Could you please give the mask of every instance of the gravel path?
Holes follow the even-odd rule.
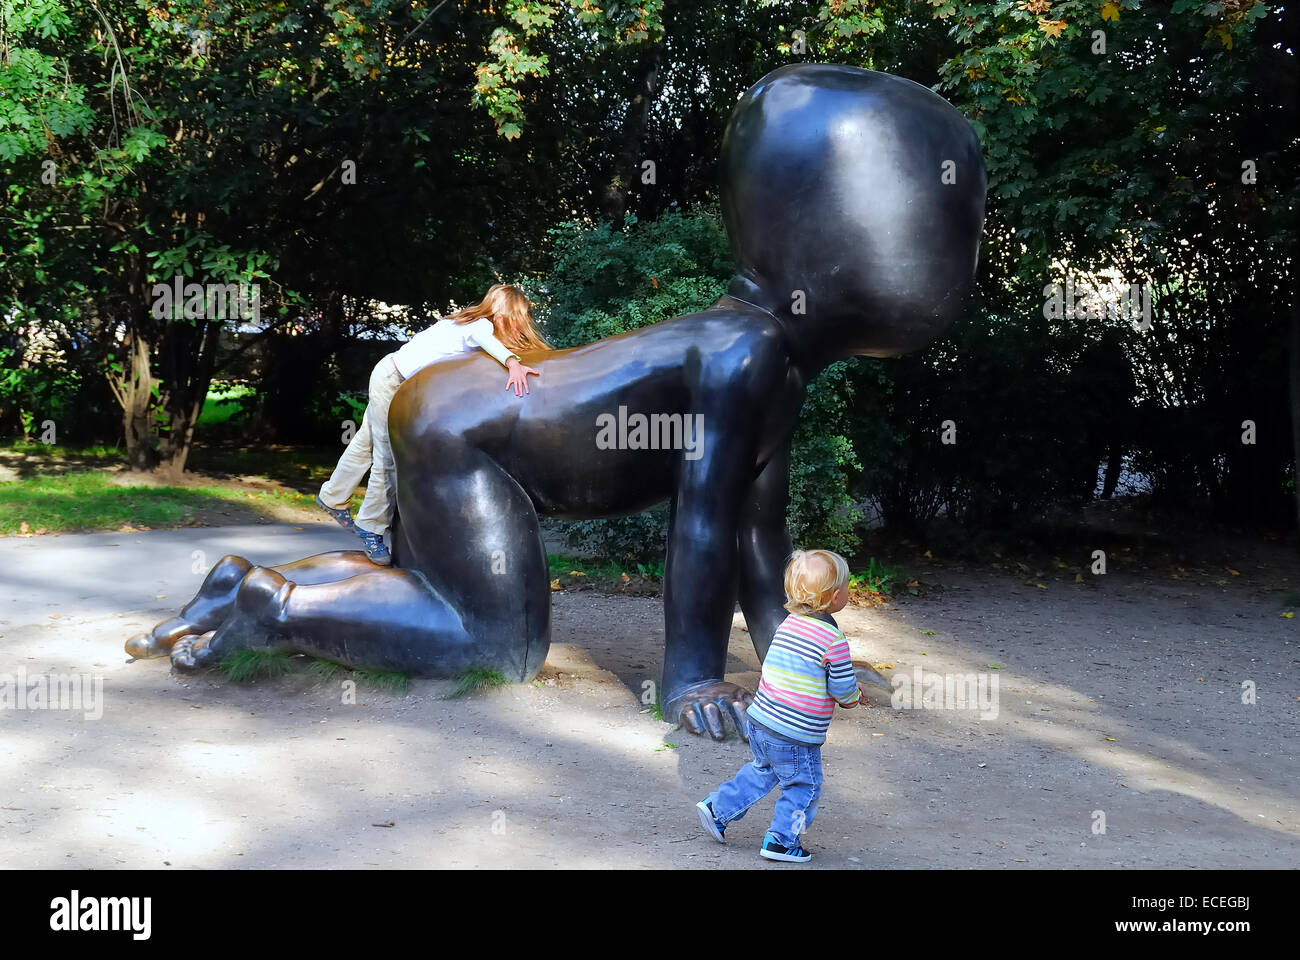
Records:
[[[297,675],[241,687],[210,676],[172,677],[164,661],[124,662],[123,640],[178,609],[200,583],[202,566],[231,551],[268,564],[353,544],[330,524],[276,525],[0,540],[0,677],[91,673],[103,678],[102,717],[83,710],[0,709],[0,867],[632,867],[794,869],[756,857],[774,796],[731,827],[725,847],[702,835],[692,804],[749,759],[744,743],[704,741],[652,718],[640,697],[661,664],[663,618],[659,599],[564,591],[554,595],[554,640],[548,666],[536,684],[501,688],[467,700],[447,700],[448,683],[417,680],[403,697]],[[1281,616],[1277,591],[1300,583],[1272,573],[1268,591],[1246,576],[1217,587],[1118,573],[1080,583],[1052,579],[1044,589],[1003,573],[935,564],[919,575],[934,592],[873,608],[849,608],[839,617],[857,656],[894,675],[997,677],[996,710],[863,708],[837,715],[824,751],[827,784],[808,841],[814,867],[1183,868],[1293,867],[1300,859],[1300,769],[1295,738],[1300,714],[1300,625]],[[759,667],[737,613],[727,678],[753,686]],[[1256,703],[1243,703],[1243,681],[1254,682]]]

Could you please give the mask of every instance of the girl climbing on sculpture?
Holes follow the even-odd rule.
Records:
[[[540,376],[539,371],[522,364],[514,351],[549,349],[533,324],[530,301],[522,291],[511,285],[493,284],[481,302],[453,313],[417,334],[397,350],[384,356],[375,366],[370,377],[368,405],[361,424],[315,501],[344,528],[358,533],[372,562],[388,566],[392,560],[383,539],[392,520],[391,493],[393,462],[387,428],[389,405],[399,385],[425,367],[440,360],[480,349],[504,365],[509,372],[506,387],[521,397],[529,391],[527,376]],[[353,493],[368,470],[370,474],[363,502],[354,521],[347,507]]]

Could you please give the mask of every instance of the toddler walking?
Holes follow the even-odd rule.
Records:
[[[803,863],[812,858],[799,839],[814,820],[822,784],[821,751],[836,702],[846,709],[858,706],[863,692],[854,674],[847,641],[831,615],[848,604],[848,565],[842,556],[826,550],[795,551],[786,567],[784,585],[789,615],[778,628],[765,658],[758,691],[747,713],[747,733],[754,760],[696,806],[705,829],[720,842],[725,842],[724,831],[729,822],[741,819],[749,808],[779,784],[781,793],[759,854],[767,859]]]

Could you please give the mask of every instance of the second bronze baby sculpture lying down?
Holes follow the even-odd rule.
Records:
[[[984,215],[985,171],[977,135],[955,108],[928,89],[901,78],[846,66],[801,63],[765,75],[739,102],[724,134],[720,185],[725,220],[738,268],[725,294],[706,309],[581,347],[522,356],[543,374],[526,399],[501,389],[499,367],[483,355],[441,362],[405,381],[393,399],[388,422],[398,478],[393,567],[376,567],[359,550],[327,553],[277,567],[259,567],[240,557],[224,557],[180,615],[127,642],[132,656],[170,656],[176,670],[198,670],[241,648],[300,652],[350,665],[442,677],[486,667],[516,681],[529,681],[543,665],[550,643],[551,585],[537,515],[590,519],[628,514],[667,500],[671,506],[664,584],[665,642],[661,692],[662,715],[721,740],[729,717],[741,732],[749,692],[723,679],[727,645],[737,598],[760,658],[784,615],[782,573],[792,545],[785,526],[790,442],[809,380],[831,362],[855,355],[890,356],[924,347],[956,322],[973,281]],[[638,414],[701,427],[692,450],[609,442],[608,418]]]

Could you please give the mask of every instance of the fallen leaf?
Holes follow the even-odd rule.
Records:
[[[1110,742],[1117,742],[1117,739],[1115,738],[1106,737],[1105,739]]]
[[[550,588],[553,591],[558,591],[563,590],[557,577],[551,581]]]

